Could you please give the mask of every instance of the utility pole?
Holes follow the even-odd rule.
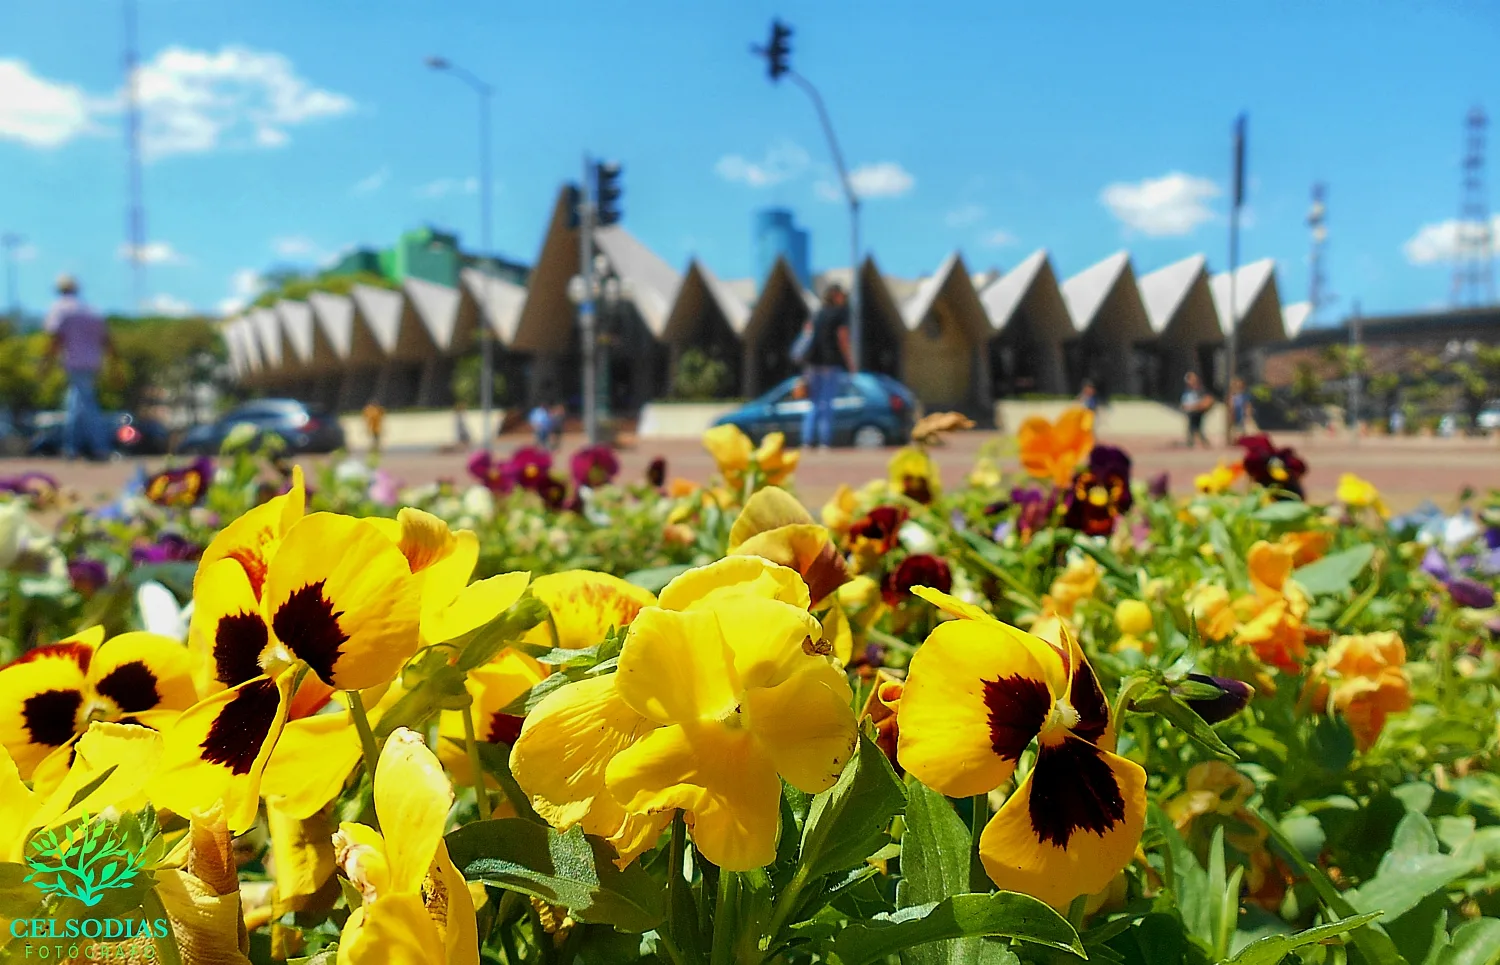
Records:
[[[1452,302],[1455,307],[1488,305],[1495,302],[1496,294],[1493,271],[1494,241],[1485,186],[1485,143],[1487,119],[1482,107],[1475,106],[1466,117],[1460,211],[1458,222],[1452,286]]]
[[[491,254],[491,216],[492,190],[491,186],[490,133],[492,87],[469,71],[441,56],[428,56],[425,62],[429,68],[451,73],[473,89],[479,97],[479,170],[481,273],[485,276],[482,297],[484,308],[479,334],[481,357],[479,385],[483,444],[486,452],[493,451],[495,433],[493,429],[493,340],[490,272],[483,267]]]
[[[1348,387],[1349,423],[1354,445],[1358,446],[1360,433],[1361,385],[1362,320],[1359,302],[1355,300],[1349,324],[1350,341]]]
[[[1236,280],[1239,256],[1239,217],[1244,198],[1245,139],[1247,115],[1241,112],[1235,123],[1233,138],[1233,194],[1230,212],[1229,261],[1228,297],[1229,305],[1229,328],[1226,341],[1226,392],[1229,385],[1238,374],[1238,335],[1239,315],[1236,291]],[[1226,445],[1233,445],[1233,418],[1227,418],[1225,424]],[[1232,400],[1226,398],[1226,403],[1232,404]]]
[[[125,30],[124,66],[126,75],[127,104],[126,121],[129,204],[127,218],[127,239],[129,258],[131,264],[134,302],[137,312],[144,312],[147,303],[144,254],[146,243],[141,150],[141,125],[138,72],[136,0],[124,0]]]
[[[848,297],[850,316],[850,346],[856,372],[864,369],[863,334],[863,317],[861,308],[860,259],[860,202],[852,183],[828,113],[820,94],[808,80],[789,67],[791,28],[777,20],[772,23],[769,43],[765,47],[751,46],[752,53],[766,58],[769,78],[775,82],[785,75],[804,90],[813,102],[828,142],[850,211],[851,275]]]
[[[1312,186],[1312,200],[1307,220],[1311,233],[1309,296],[1309,321],[1316,319],[1322,307],[1331,300],[1326,290],[1327,284],[1324,267],[1324,251],[1327,239],[1327,226],[1326,184],[1319,182]]]
[[[589,445],[599,444],[597,356],[597,325],[595,295],[593,236],[595,217],[595,205],[593,195],[596,169],[586,153],[583,160],[583,181],[579,196],[580,277],[579,322],[583,356],[583,412],[586,437]]]

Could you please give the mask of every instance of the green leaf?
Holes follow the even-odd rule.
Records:
[[[1158,808],[1153,805],[1150,810],[1150,817],[1164,838],[1166,865],[1166,884],[1170,888],[1186,931],[1204,942],[1206,948],[1212,943],[1215,912],[1222,893],[1211,893],[1209,886],[1209,877],[1171,820]]]
[[[1322,870],[1310,862],[1282,832],[1278,824],[1252,806],[1246,806],[1249,813],[1255,817],[1267,831],[1269,836],[1303,876],[1307,878],[1327,910],[1346,919],[1356,917],[1358,912],[1333,884]],[[1353,930],[1351,937],[1368,965],[1409,965],[1404,957],[1400,955],[1390,937],[1373,923],[1367,923]]]
[[[1274,524],[1290,524],[1299,522],[1312,515],[1313,511],[1307,504],[1300,501],[1290,500],[1283,500],[1270,503],[1251,514],[1251,518],[1259,522]]]
[[[1314,927],[1289,935],[1273,935],[1252,942],[1229,960],[1225,965],[1276,965],[1295,949],[1327,940],[1352,931],[1375,920],[1380,914],[1373,913],[1350,917]]]
[[[669,583],[678,576],[692,568],[692,564],[677,564],[674,565],[637,570],[625,575],[624,579],[628,582],[651,592],[657,595]]]
[[[1473,861],[1439,853],[1438,840],[1427,817],[1420,813],[1408,812],[1398,825],[1391,848],[1382,859],[1375,877],[1345,895],[1351,905],[1362,912],[1383,913],[1382,922],[1391,922],[1417,906],[1424,898],[1443,889],[1475,866]]]
[[[1054,948],[1086,958],[1081,940],[1071,925],[1055,911],[1033,897],[1008,892],[984,894],[961,894],[936,903],[901,909],[893,914],[847,925],[834,941],[834,950],[845,965],[871,965],[898,951],[927,943],[965,937],[994,936],[1010,938]]]
[[[481,881],[563,906],[579,921],[606,924],[637,933],[654,928],[663,920],[664,890],[637,862],[620,871],[615,867],[613,850],[606,842],[585,836],[579,827],[559,835],[554,829],[517,818],[476,822],[456,829],[445,837],[451,858],[467,879]]]
[[[1362,543],[1347,550],[1326,556],[1294,571],[1291,578],[1310,594],[1316,596],[1342,593],[1351,589],[1354,581],[1364,570],[1374,557],[1376,546],[1372,543]]]
[[[897,907],[922,906],[968,891],[971,851],[970,832],[946,798],[913,778],[907,777],[907,802],[902,839],[901,879],[897,891]],[[902,953],[902,965],[972,965],[979,960],[982,942],[978,937],[918,945]]]
[[[1481,918],[1467,922],[1455,930],[1448,940],[1448,945],[1438,955],[1435,965],[1497,965],[1500,961],[1500,919],[1490,918]]]
[[[893,817],[903,812],[907,803],[905,790],[884,754],[875,743],[861,734],[856,752],[833,788],[814,797],[803,833],[798,873],[804,880],[812,880],[825,874],[858,866],[888,842],[887,830]]]
[[[1210,725],[1186,704],[1168,692],[1160,692],[1155,695],[1132,701],[1132,707],[1138,711],[1155,713],[1166,719],[1203,748],[1215,756],[1227,761],[1238,760],[1238,755],[1226,745]]]

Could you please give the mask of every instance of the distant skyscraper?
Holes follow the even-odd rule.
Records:
[[[809,266],[809,239],[807,230],[796,227],[793,213],[786,209],[767,209],[756,213],[754,227],[756,284],[764,283],[778,257],[785,257],[794,273],[804,286],[811,286],[811,276]]]

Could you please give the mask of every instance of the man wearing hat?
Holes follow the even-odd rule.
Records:
[[[65,274],[58,278],[56,285],[58,297],[45,322],[45,331],[52,336],[50,354],[54,360],[60,360],[67,376],[68,384],[62,454],[71,460],[82,453],[97,459],[107,458],[108,453],[96,393],[96,381],[106,354],[112,347],[106,323],[78,297],[79,285],[72,276]]]

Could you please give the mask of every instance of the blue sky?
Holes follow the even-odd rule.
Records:
[[[846,262],[847,212],[830,194],[828,152],[810,102],[791,85],[773,86],[748,50],[777,15],[795,26],[793,64],[821,88],[865,192],[865,241],[887,272],[915,277],[958,248],[972,269],[1009,266],[1043,246],[1065,277],[1124,247],[1141,273],[1199,251],[1226,267],[1230,126],[1237,111],[1250,111],[1250,196],[1242,258],[1276,257],[1283,302],[1306,298],[1309,188],[1319,178],[1329,183],[1327,271],[1338,317],[1357,299],[1366,314],[1432,307],[1447,300],[1463,117],[1476,102],[1500,114],[1500,12],[1489,2],[1078,3],[954,3],[832,2],[445,3],[138,0],[150,160],[145,169],[150,294],[162,308],[218,310],[246,297],[256,273],[278,264],[315,264],[354,244],[380,245],[425,222],[453,228],[477,242],[475,97],[456,80],[423,68],[423,56],[440,52],[496,85],[494,247],[523,262],[534,258],[559,183],[578,174],[584,149],[623,161],[625,225],[676,267],[696,253],[724,278],[751,274],[751,214],[767,204],[788,205],[811,231],[815,270]],[[123,309],[131,300],[125,240],[126,172],[120,112],[120,0],[11,1],[0,9],[0,230],[21,233],[21,300],[38,310],[57,271],[76,271],[96,304]]]

